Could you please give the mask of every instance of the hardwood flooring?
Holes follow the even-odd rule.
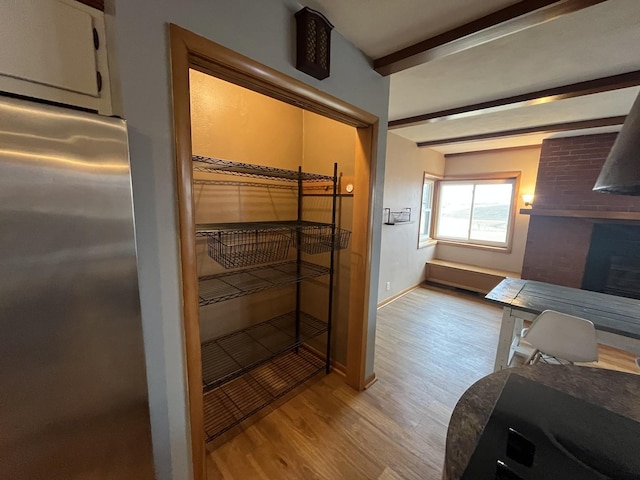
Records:
[[[342,377],[335,373],[320,377],[309,387],[252,424],[208,455],[208,479],[241,480],[263,479],[328,480],[440,480],[448,420],[458,399],[471,384],[492,371],[501,318],[501,309],[471,295],[438,288],[419,288],[378,310],[375,369],[378,379],[368,390],[358,393],[345,385]],[[606,347],[601,353],[601,365],[636,372],[634,356]]]

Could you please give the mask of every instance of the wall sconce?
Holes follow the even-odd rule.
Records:
[[[532,194],[523,194],[522,197],[525,206],[528,207],[532,207],[533,205],[534,195]]]

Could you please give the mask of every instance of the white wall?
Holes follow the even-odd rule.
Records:
[[[445,163],[445,175],[469,175],[517,171],[521,171],[520,188],[516,210],[512,249],[510,253],[499,252],[468,247],[447,245],[439,243],[436,248],[436,258],[449,261],[520,273],[523,261],[530,216],[517,213],[525,206],[520,195],[527,193],[534,193],[540,154],[540,145],[528,148],[506,149],[472,153],[447,157]]]
[[[409,207],[412,212],[412,224],[382,225],[380,269],[378,292],[378,303],[420,283],[424,278],[425,262],[434,257],[435,245],[418,249],[419,218],[421,209],[423,180],[425,172],[441,176],[445,169],[444,155],[428,148],[418,148],[414,142],[389,132],[387,138],[387,154],[384,189],[384,207],[396,211]],[[385,290],[386,282],[390,282],[391,286],[390,290]]]
[[[159,480],[173,479],[188,480],[191,475],[183,336],[181,321],[181,294],[176,206],[175,167],[172,127],[168,29],[169,21],[190,30],[379,116],[381,128],[375,170],[375,192],[382,192],[389,81],[375,73],[361,53],[334,31],[332,37],[331,78],[318,81],[294,69],[294,13],[302,6],[291,0],[115,0],[115,39],[124,115],[129,126],[143,324],[144,330],[152,429],[157,476]],[[372,265],[372,280],[369,295],[369,333],[366,372],[372,372],[382,208],[381,198],[376,195]],[[107,1],[107,11],[114,6]]]

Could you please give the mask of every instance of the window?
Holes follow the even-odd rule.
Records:
[[[431,234],[432,212],[435,178],[425,173],[423,182],[422,199],[420,218],[418,248],[426,246],[431,242]]]
[[[513,217],[514,200],[516,196],[517,177],[511,177],[488,180],[479,180],[441,181],[439,185],[436,239],[480,245],[500,247],[509,247]]]

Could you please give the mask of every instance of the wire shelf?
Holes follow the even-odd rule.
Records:
[[[309,226],[302,227],[299,236],[294,232],[292,235],[292,242],[293,246],[308,254],[317,254],[331,251],[332,245],[332,230],[331,226]],[[333,245],[335,250],[339,250],[348,248],[351,232],[345,229],[335,228],[335,242]]]
[[[407,223],[411,222],[411,208],[406,207],[400,211],[392,211],[388,208],[385,208],[384,211],[387,218],[386,225],[394,225],[398,223]]]
[[[199,178],[193,178],[193,184],[223,186],[227,187],[231,186],[236,187],[255,187],[271,189],[281,189],[295,191],[298,189],[298,185],[286,184],[263,183],[243,181],[235,181],[215,180]]]
[[[270,231],[251,231],[230,233],[222,232],[210,233],[207,238],[209,256],[225,268],[237,268],[283,260],[287,258],[291,241],[291,237],[281,233]]]
[[[194,171],[214,173],[219,173],[267,179],[274,179],[286,181],[297,181],[300,179],[305,182],[322,181],[333,181],[334,177],[325,175],[306,173],[296,171],[245,163],[231,161],[201,156],[193,156],[192,159],[196,164],[193,168]]]
[[[278,261],[286,259],[290,244],[309,254],[329,252],[331,248],[332,229],[331,224],[305,221],[276,221],[274,222],[253,222],[231,223],[201,224],[197,225],[196,236],[207,237],[209,256],[226,268],[236,268]],[[335,251],[348,248],[351,232],[345,229],[335,228]],[[285,237],[289,238],[289,244],[286,244]]]
[[[225,384],[212,390],[204,395],[204,418],[206,441],[211,441],[229,430],[274,401],[285,395],[323,370],[325,366],[325,362],[306,350],[300,348],[297,353],[292,350]]]
[[[307,262],[301,262],[299,269],[296,261],[290,261],[266,266],[255,267],[237,271],[199,277],[199,305],[204,306],[232,299],[277,287],[296,283],[308,278],[312,278],[329,274],[330,269]]]
[[[300,319],[299,338],[296,342],[296,312],[291,312],[204,343],[201,348],[202,356],[203,380],[203,387],[206,392],[227,382],[247,371],[327,331],[328,324],[300,311]]]
[[[330,228],[331,224],[326,223],[292,220],[286,221],[250,222],[218,223],[200,224],[196,225],[196,235],[202,237],[207,237],[213,233],[222,232],[227,233],[267,232],[265,231],[276,232],[290,232],[292,230],[325,226]]]

